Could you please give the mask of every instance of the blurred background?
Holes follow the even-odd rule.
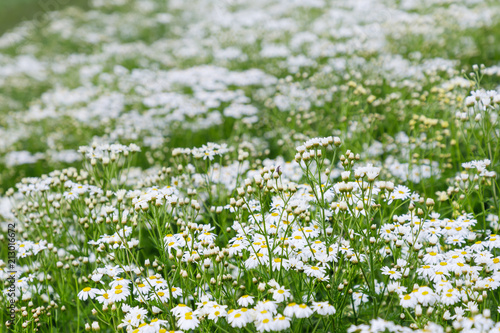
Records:
[[[248,140],[257,151],[269,151],[269,156],[293,159],[296,143],[305,141],[304,137],[336,135],[349,138],[351,148],[361,152],[374,143],[392,149],[392,143],[416,113],[435,119],[453,119],[469,87],[460,70],[470,71],[473,64],[483,64],[490,69],[480,84],[487,89],[496,89],[500,81],[500,0],[192,0],[0,0],[0,193],[13,186],[24,177],[35,176],[71,166],[80,167],[81,157],[76,151],[79,146],[97,142],[136,143],[144,149],[135,166],[147,170],[168,161],[173,147],[198,147],[207,142],[241,143]],[[346,82],[364,85],[351,105],[346,105]],[[422,159],[442,160],[441,152],[430,149],[419,153]],[[364,132],[351,130],[360,124],[367,124]],[[416,141],[421,133],[414,132]]]
[[[89,0],[0,0],[0,35],[22,21],[31,19],[46,12],[58,10],[67,6],[78,6],[84,8],[88,8],[89,4]]]

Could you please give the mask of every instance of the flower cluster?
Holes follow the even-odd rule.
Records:
[[[500,171],[500,102],[496,42],[500,37],[500,4],[494,1],[459,0],[444,4],[442,0],[298,1],[268,0],[209,1],[91,0],[90,9],[62,8],[47,14],[42,25],[27,21],[0,36],[0,241],[11,244],[1,249],[0,280],[3,284],[0,301],[15,313],[15,321],[0,312],[0,319],[7,329],[15,332],[88,331],[143,333],[194,331],[248,332],[498,332],[500,317],[500,186],[497,176]],[[483,60],[487,65],[473,65],[471,73],[460,72],[464,65]]]

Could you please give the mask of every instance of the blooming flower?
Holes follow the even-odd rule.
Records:
[[[313,306],[312,307],[314,311],[320,315],[325,315],[323,316],[332,315],[336,313],[336,312],[335,308],[327,302],[313,302]]]
[[[414,308],[418,303],[417,296],[411,294],[408,294],[404,295],[400,295],[400,305],[404,308]]]
[[[291,295],[291,294],[288,289],[283,288],[285,287],[280,287],[278,288],[273,290],[273,299],[278,302],[282,302],[287,300]]]
[[[98,289],[93,288],[89,287],[85,287],[83,290],[78,293],[78,297],[79,299],[84,301],[88,299],[89,297],[93,300],[96,296],[97,295],[101,293],[102,292]]]
[[[186,312],[182,315],[178,317],[177,324],[180,330],[190,330],[195,329],[199,326],[199,321],[197,317],[191,312]]]
[[[247,307],[253,304],[254,302],[254,297],[249,295],[244,295],[240,297],[237,302],[238,304],[239,305],[243,307]]]
[[[402,276],[403,275],[399,272],[390,268],[386,266],[382,268],[382,274],[387,275],[392,279],[397,280],[401,278]]]

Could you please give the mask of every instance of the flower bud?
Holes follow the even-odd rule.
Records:
[[[422,309],[421,305],[418,304],[415,309],[415,315],[418,317],[422,315]]]
[[[98,331],[100,330],[99,323],[96,321],[95,320],[92,324],[92,331]]]

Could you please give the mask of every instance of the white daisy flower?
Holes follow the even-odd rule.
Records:
[[[101,290],[89,287],[87,287],[78,293],[78,298],[83,301],[86,301],[90,296],[90,299],[94,299],[96,296],[97,295],[101,294]]]
[[[253,304],[254,302],[254,297],[249,295],[244,295],[240,297],[237,302],[238,304],[239,305],[243,307],[247,307]]]

